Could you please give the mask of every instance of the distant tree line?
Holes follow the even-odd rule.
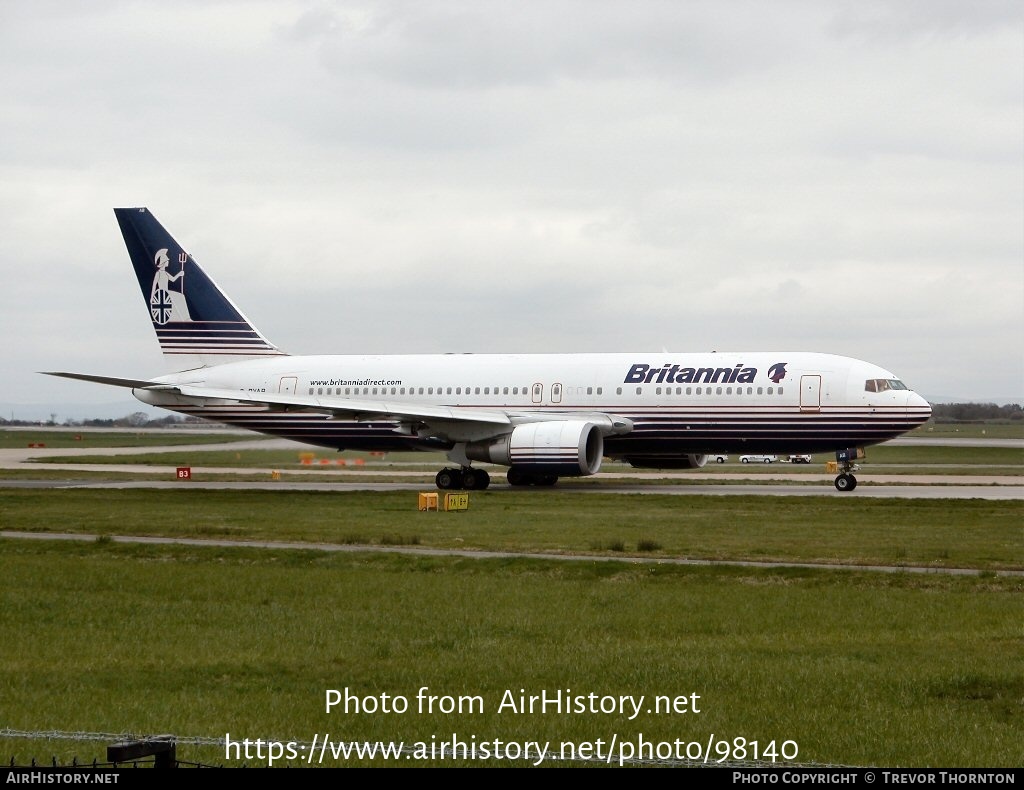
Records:
[[[1012,421],[1024,419],[1024,408],[1018,403],[999,405],[992,403],[952,403],[948,404],[932,404],[933,418],[938,423],[976,422],[993,421]]]
[[[206,422],[199,418],[170,415],[152,419],[144,412],[136,412],[120,418],[106,419],[77,419],[69,418],[59,423],[56,415],[52,413],[49,420],[12,420],[0,418],[0,425],[19,426],[35,426],[42,425],[53,426],[109,428],[140,427],[155,428],[172,427],[187,424],[197,424]]]
[[[151,428],[172,427],[188,423],[198,423],[203,421],[196,418],[186,418],[175,415],[168,415],[151,420],[145,412],[136,412],[121,418],[113,419],[91,419],[76,421],[68,420],[63,424],[87,427],[147,427]]]

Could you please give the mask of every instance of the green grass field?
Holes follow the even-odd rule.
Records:
[[[998,422],[964,423],[937,423],[933,420],[928,422],[911,432],[908,436],[927,438],[987,438],[1024,439],[1024,420]]]
[[[1019,766],[1024,728],[1020,701],[1024,695],[1024,582],[1019,579],[829,571],[680,567],[613,562],[583,563],[175,547],[138,547],[99,542],[70,545],[7,540],[0,542],[0,598],[2,725],[16,729],[147,733],[311,740],[315,732],[340,740],[430,741],[432,737],[574,742],[644,737],[650,741],[729,739],[795,741],[798,762],[896,766]],[[699,696],[700,713],[666,714],[524,713],[498,709],[506,691],[529,694],[570,688],[576,694]],[[479,696],[482,709],[460,713],[361,714],[324,711],[326,689],[347,689],[358,696],[402,695],[412,702],[422,686],[439,696]],[[4,756],[88,757],[93,744],[0,738]],[[181,747],[179,758],[225,764],[221,748]]]

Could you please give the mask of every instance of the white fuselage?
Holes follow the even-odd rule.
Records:
[[[591,414],[615,415],[633,424],[631,431],[606,437],[605,454],[649,465],[682,453],[735,452],[811,452],[867,445],[884,441],[918,426],[930,417],[928,402],[901,384],[892,373],[867,362],[840,356],[810,352],[688,353],[500,354],[285,356],[231,363],[164,376],[159,381],[239,393],[241,398],[259,398],[261,394],[296,395],[329,409],[352,401],[386,403],[397,411],[439,406],[496,412],[542,414],[558,419]],[[398,421],[384,418],[339,419],[328,414],[298,412],[248,403],[217,403],[145,390],[135,393],[145,402],[271,434],[340,449],[442,449],[458,441],[472,441],[474,437],[446,434],[442,440],[401,431]],[[883,387],[869,382],[892,382]]]

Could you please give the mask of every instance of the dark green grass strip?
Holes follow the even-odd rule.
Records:
[[[398,538],[427,547],[561,553],[642,552],[649,556],[731,559],[1003,569],[1024,568],[1024,521],[1020,502],[979,500],[891,500],[850,497],[690,497],[559,492],[554,490],[476,492],[471,495],[469,511],[457,513],[418,512],[416,492],[223,491],[185,488],[176,490],[132,490],[120,491],[0,489],[0,524],[7,530],[279,540],[378,545]]]

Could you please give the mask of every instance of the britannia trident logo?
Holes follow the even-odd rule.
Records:
[[[178,256],[179,271],[175,274],[170,274],[168,270],[170,262],[167,248],[157,250],[153,261],[156,269],[151,291],[150,304],[152,321],[158,325],[164,325],[171,322],[192,321],[185,298],[184,287],[185,265],[189,257],[182,251]]]
[[[786,363],[775,363],[768,371],[768,376],[771,381],[777,384],[781,382],[785,377],[787,373],[786,368]]]

